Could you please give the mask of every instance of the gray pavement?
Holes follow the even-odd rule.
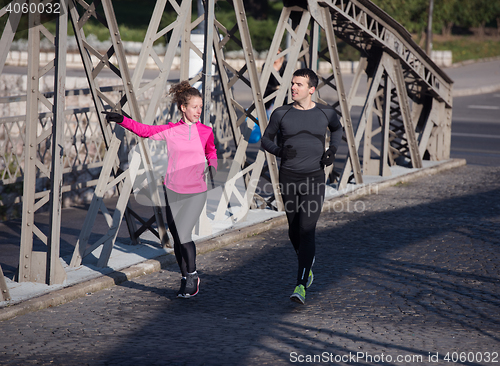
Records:
[[[287,300],[295,277],[295,260],[287,240],[284,217],[277,217],[246,228],[237,228],[200,245],[198,263],[202,278],[202,292],[195,298],[184,302],[174,298],[178,284],[178,271],[170,254],[147,260],[115,272],[104,272],[99,277],[0,309],[0,364],[123,365],[275,364],[300,363],[316,355],[352,356],[332,364],[457,364],[488,365],[500,362],[499,351],[499,213],[499,167],[458,167],[464,162],[450,161],[406,176],[374,185],[378,193],[366,197],[347,195],[342,200],[343,204],[352,203],[351,212],[333,206],[323,214],[318,227],[318,257],[315,267],[316,279],[305,307],[296,306]],[[466,64],[445,70],[455,82],[454,95],[469,95],[500,90],[500,58],[477,64]],[[69,226],[65,231],[65,240],[74,245],[79,231]],[[369,352],[376,360],[352,359],[355,352]],[[0,228],[5,240],[13,237],[14,225]],[[396,356],[415,356],[412,362],[397,362]],[[473,362],[452,361],[465,353]],[[86,209],[78,208],[73,214],[84,219]],[[428,356],[436,356],[438,351],[440,363],[434,363]],[[393,358],[381,360],[382,354]],[[449,351],[450,363],[444,360]]]
[[[453,96],[456,97],[462,96],[482,94],[495,92],[500,90],[500,58],[485,59],[478,62],[465,62],[443,69],[454,82],[453,89]]]
[[[252,365],[310,364],[369,365],[493,365],[498,363],[500,346],[500,228],[500,167],[462,166],[391,186],[367,196],[350,198],[343,207],[335,206],[321,215],[317,231],[317,256],[314,268],[315,280],[307,294],[307,304],[303,306],[290,302],[288,298],[294,286],[296,259],[287,237],[287,228],[285,224],[198,256],[198,266],[202,280],[200,295],[188,300],[174,298],[180,279],[176,265],[165,265],[160,271],[145,275],[59,306],[31,313],[0,323],[0,365]]]

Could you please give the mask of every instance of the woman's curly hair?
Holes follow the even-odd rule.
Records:
[[[183,81],[179,83],[172,86],[169,91],[169,95],[173,95],[173,102],[177,103],[178,109],[181,110],[181,105],[187,106],[189,100],[193,97],[198,97],[202,98],[202,96],[198,89],[191,86],[188,81]]]

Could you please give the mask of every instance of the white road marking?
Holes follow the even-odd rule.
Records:
[[[487,138],[491,138],[500,139],[500,135],[492,135],[478,134],[460,133],[453,133],[450,135],[455,136],[464,137],[468,137]]]
[[[469,105],[468,108],[473,109],[479,109],[492,110],[496,110],[500,109],[500,107],[498,106],[491,106],[473,105]]]

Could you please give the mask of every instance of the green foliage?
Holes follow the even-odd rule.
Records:
[[[499,56],[500,54],[500,40],[486,40],[480,41],[471,37],[460,37],[459,39],[447,41],[435,42],[433,44],[433,50],[451,50],[453,55],[453,63],[456,63],[468,60],[474,60]]]
[[[257,20],[263,20],[269,18],[268,13],[272,4],[267,0],[244,0],[245,11],[247,16]]]
[[[153,13],[156,0],[142,0],[138,2],[134,0],[113,0],[113,7],[119,28],[121,38],[126,41],[130,41],[143,42],[149,22]],[[109,30],[94,18],[91,18],[83,27],[85,34],[94,34],[100,42],[110,39]],[[104,14],[101,4],[98,8],[98,12]],[[73,35],[73,29],[70,27],[69,35]]]
[[[122,24],[130,29],[146,29],[149,23],[157,0],[113,0],[112,2],[118,24]]]
[[[500,1],[496,0],[434,0],[433,23],[433,31],[446,33],[450,31],[452,25],[463,27],[480,27],[493,22],[496,18],[500,17]],[[430,0],[371,0],[378,6],[406,28],[411,33],[418,33],[426,29],[428,18],[429,4]]]
[[[429,6],[428,0],[373,0],[373,3],[379,7],[403,26],[411,33],[415,33],[419,32],[425,28],[427,23],[428,6]]]
[[[492,9],[493,11],[495,1],[488,0],[462,1],[460,3],[461,11],[459,12],[460,16],[459,21],[462,26],[471,27],[478,27],[483,25],[489,22],[492,18]]]
[[[492,18],[497,21],[499,20],[500,16],[500,1],[493,1],[492,4]]]
[[[119,28],[120,34],[123,39],[125,39],[129,41],[139,42],[143,42],[145,38],[147,29],[142,28],[136,29],[138,28],[130,28],[125,25],[120,25]]]
[[[452,26],[462,27],[500,27],[500,0],[434,0],[433,27],[433,32],[451,36]],[[271,44],[283,5],[283,1],[277,0],[250,0],[244,2],[253,46],[258,52],[266,51]],[[123,40],[130,41],[143,42],[157,0],[113,0],[113,5],[120,31]],[[428,14],[429,0],[373,0],[374,3],[391,16],[411,33],[421,35],[426,29]],[[484,42],[484,46],[465,40],[460,43],[449,43],[444,46],[434,40],[434,49],[444,49],[448,46],[457,56],[456,63],[458,58],[467,57],[476,58],[473,49],[485,57],[499,55],[497,44],[493,41]],[[215,10],[217,19],[229,30],[237,23],[232,5],[225,1],[217,1]],[[95,19],[91,18],[84,27],[85,35],[93,34],[101,41],[109,40],[109,31]],[[341,60],[354,60],[359,59],[359,52],[344,43],[339,42],[339,51]],[[167,7],[162,16],[160,27],[165,27],[173,22],[176,17],[176,12],[172,8],[169,1]],[[226,51],[237,50],[241,47],[230,40],[225,47]],[[55,30],[55,21],[51,21],[44,24],[52,34]],[[15,39],[27,38],[27,30],[16,32]],[[8,16],[3,16],[0,20],[0,32],[6,26]],[[192,19],[197,17],[197,3],[193,0]],[[0,8],[6,6],[11,0],[0,0]],[[74,34],[70,24],[68,34]],[[161,39],[156,43],[163,43],[169,40]],[[80,15],[84,10],[78,5]],[[97,10],[103,14],[101,5]],[[465,49],[459,49],[461,44]]]
[[[443,0],[435,2],[435,10],[433,16],[433,32],[440,31],[444,35],[451,35],[451,30],[454,24],[458,24],[459,20],[458,16],[459,12],[457,9],[460,5],[460,0]]]
[[[259,52],[263,51],[268,50],[272,42],[276,28],[276,21],[272,19],[258,20],[251,18],[248,19],[249,28],[251,32],[252,44],[255,49]]]
[[[339,59],[343,61],[358,61],[360,58],[360,52],[356,49],[350,45],[342,41],[339,41],[337,46],[338,46]]]
[[[258,53],[269,49],[276,29],[276,24],[279,18],[283,6],[281,2],[275,2],[268,5],[268,12],[264,18],[264,16],[257,18],[247,16],[248,25],[250,32],[253,47]],[[227,29],[230,30],[236,25],[236,18],[232,6],[226,2],[217,2],[215,11],[217,20]],[[238,50],[242,48],[232,41],[229,41],[225,46],[226,51]],[[235,34],[239,37],[238,33]]]

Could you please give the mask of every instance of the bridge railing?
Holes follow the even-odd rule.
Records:
[[[92,191],[97,183],[104,160],[106,149],[104,138],[96,113],[95,107],[91,105],[66,108],[65,113],[63,173],[64,177],[62,190],[65,197],[63,201],[66,207],[85,198],[85,191]],[[22,183],[24,176],[26,115],[16,114],[0,117],[0,206],[3,210],[4,215],[3,219],[16,216],[15,205],[22,202]],[[227,126],[228,121],[223,102],[223,97],[219,80],[215,77],[213,94],[211,122],[220,148],[224,151],[223,156],[231,154],[228,144],[232,141],[232,130]],[[170,97],[165,96],[161,101],[161,113],[152,124],[163,124],[177,119],[176,108],[172,105]],[[26,95],[0,97],[0,109],[8,112],[13,110],[22,111],[22,103],[26,103]],[[121,164],[127,164],[129,151],[137,144],[137,137],[130,132],[125,131],[119,155]],[[45,169],[50,171],[52,160],[51,138],[46,143],[38,145],[37,154]],[[36,196],[40,197],[49,186],[48,178],[39,173],[36,180]],[[39,129],[44,129],[53,123],[53,113],[43,112],[38,114]],[[66,90],[66,96],[84,97],[90,94],[90,88]],[[123,86],[109,86],[100,88],[103,93],[116,94],[121,97],[123,93]],[[140,109],[145,111],[150,102],[148,99],[139,100]],[[51,99],[53,92],[46,92],[44,96]],[[109,192],[111,197],[114,192]],[[15,108],[9,108],[15,104]]]

